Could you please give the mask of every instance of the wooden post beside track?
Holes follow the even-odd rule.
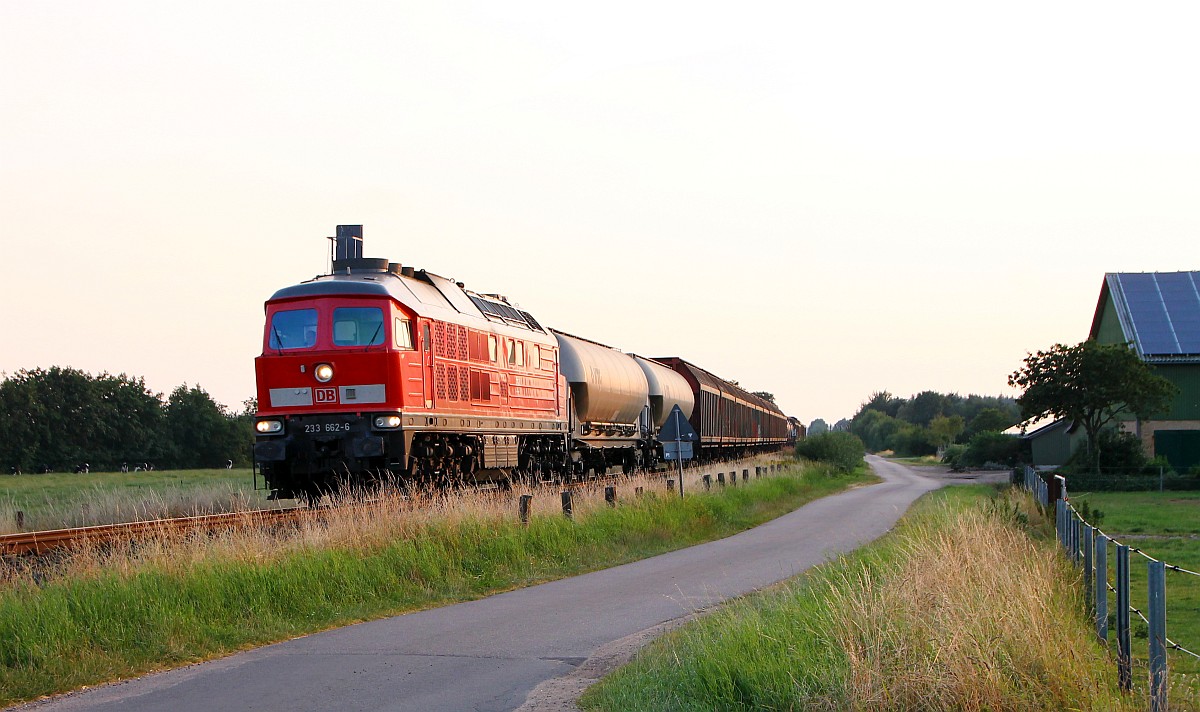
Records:
[[[532,495],[524,494],[519,496],[519,519],[522,524],[527,525],[529,523]]]

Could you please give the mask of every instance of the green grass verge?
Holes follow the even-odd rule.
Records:
[[[1106,534],[1155,558],[1191,571],[1200,571],[1200,492],[1100,492],[1070,495],[1074,506],[1092,511],[1099,510],[1104,514],[1096,524]],[[1167,636],[1188,650],[1200,652],[1200,577],[1168,570],[1166,583],[1167,619]],[[1146,560],[1135,553],[1130,554],[1130,605],[1143,611],[1148,610]],[[1168,665],[1171,672],[1195,678],[1200,675],[1200,660],[1179,651],[1168,650]],[[1148,660],[1148,628],[1135,614],[1131,619],[1132,652],[1136,662]],[[1115,583],[1115,550],[1110,547],[1108,561],[1110,583]],[[1109,593],[1109,611],[1115,611],[1115,596]],[[1115,631],[1115,612],[1110,617],[1110,628]],[[1115,632],[1109,635],[1115,650]]]
[[[920,466],[935,466],[943,464],[940,458],[933,455],[926,455],[924,456],[912,456],[906,457],[888,456],[887,459],[900,464]]]
[[[794,468],[784,474],[682,499],[654,492],[612,508],[598,507],[570,521],[561,516],[535,515],[525,528],[512,517],[490,518],[468,514],[445,521],[431,519],[402,538],[364,547],[302,547],[268,559],[204,558],[182,565],[136,565],[97,568],[87,575],[38,585],[25,583],[0,591],[0,705],[215,657],[234,651],[345,624],[483,596],[502,590],[588,571],[727,536],[792,510],[803,503],[874,478],[863,471],[842,477]]]
[[[584,695],[580,704],[585,710],[1014,709],[1139,709],[1146,698],[1122,697],[1116,689],[1116,671],[1101,647],[1090,642],[1078,578],[1063,558],[1055,553],[1049,530],[1026,498],[1020,505],[998,498],[994,488],[975,486],[942,489],[921,499],[893,532],[878,541],[765,592],[733,602],[655,642]],[[959,533],[969,524],[970,537]]]

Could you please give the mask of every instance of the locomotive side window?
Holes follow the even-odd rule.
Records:
[[[277,311],[272,317],[269,329],[269,348],[275,350],[287,350],[313,347],[316,343],[317,313],[316,309],[298,309],[292,310]]]
[[[395,321],[394,332],[395,346],[400,349],[413,350],[413,339],[410,320],[398,318]]]
[[[496,335],[488,335],[488,349],[491,362],[498,362],[498,343]]]
[[[540,370],[541,368],[540,345],[533,344],[530,350],[529,357],[529,362],[531,369]]]
[[[333,324],[333,342],[335,346],[368,346],[382,344],[384,337],[384,323],[382,309],[375,307],[343,307],[334,309]]]

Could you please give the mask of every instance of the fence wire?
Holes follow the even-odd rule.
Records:
[[[1090,525],[1069,502],[1065,501],[1067,510],[1081,525],[1092,526],[1093,536],[1103,536],[1114,545],[1127,547],[1128,551],[1133,552],[1150,562],[1163,564],[1164,569],[1193,576],[1200,576],[1200,573],[1155,558],[1138,547],[1130,546],[1111,536],[1097,527]],[[1165,637],[1165,647],[1199,660],[1200,655],[1182,646],[1168,637]],[[1067,542],[1060,535],[1060,542],[1065,548],[1082,547],[1079,552],[1068,552],[1073,558],[1079,553],[1079,564],[1083,565],[1082,543],[1078,541]],[[1139,608],[1129,605],[1129,612],[1145,623],[1148,628],[1153,629],[1152,624]],[[1031,481],[1026,475],[1027,488],[1040,499],[1045,496],[1041,491],[1042,487],[1035,489],[1027,484]],[[1108,593],[1120,596],[1115,587],[1105,579],[1104,585]],[[1035,474],[1034,478],[1040,481],[1040,477]],[[1049,506],[1049,502],[1043,502],[1044,506]]]

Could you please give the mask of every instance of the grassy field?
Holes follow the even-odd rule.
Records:
[[[780,474],[705,493],[693,485],[684,499],[666,492],[661,478],[621,480],[618,487],[619,507],[606,507],[601,491],[578,492],[573,521],[559,514],[558,491],[535,490],[534,515],[527,527],[517,523],[515,493],[436,493],[423,497],[392,497],[327,510],[324,517],[285,531],[243,531],[137,542],[126,547],[78,552],[57,562],[54,569],[23,568],[9,561],[0,595],[0,705],[223,655],[238,650],[345,624],[458,601],[612,565],[731,534],[783,514],[808,501],[874,478],[864,472],[844,477],[794,465]],[[646,488],[641,498],[634,495],[636,485]]]
[[[588,691],[581,703],[586,710],[787,710],[810,709],[928,710],[1145,709],[1145,690],[1125,697],[1117,691],[1115,667],[1088,629],[1078,574],[1055,549],[1047,526],[1027,497],[980,486],[947,488],[923,498],[889,536],[774,589],[727,605],[649,646],[636,659]]]
[[[1102,516],[1097,524],[1104,533],[1155,558],[1191,571],[1200,572],[1200,492],[1105,492],[1072,494],[1071,501],[1079,509],[1101,510]],[[1168,570],[1166,583],[1167,619],[1167,636],[1186,649],[1200,653],[1200,577]],[[1130,588],[1131,606],[1147,611],[1147,560],[1130,551]],[[1200,677],[1200,660],[1179,651],[1168,650],[1168,665],[1172,672]],[[1144,661],[1148,658],[1147,627],[1135,614],[1131,617],[1132,635],[1132,651],[1135,658]],[[1115,574],[1115,549],[1110,546],[1108,559],[1110,584]],[[1109,594],[1109,611],[1115,609],[1115,595]],[[1115,632],[1115,617],[1110,621],[1110,628]],[[1109,635],[1115,646],[1115,633]]]
[[[26,531],[69,527],[265,507],[267,491],[254,491],[253,475],[249,469],[215,469],[89,474],[55,473],[16,476],[0,475],[0,533],[17,532],[17,512],[22,512]]]

